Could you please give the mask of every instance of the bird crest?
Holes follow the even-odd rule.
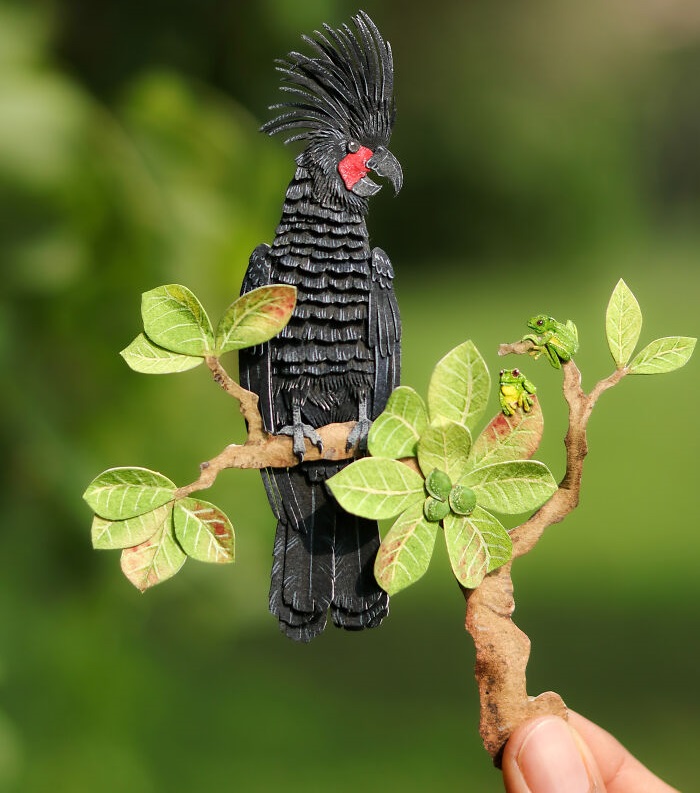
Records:
[[[346,23],[336,30],[326,23],[323,30],[302,38],[314,53],[310,56],[292,50],[286,58],[277,60],[277,69],[282,75],[281,91],[291,95],[289,100],[273,105],[269,109],[283,112],[263,125],[262,131],[272,135],[282,132],[296,132],[285,139],[286,144],[300,139],[312,141],[329,137],[360,141],[371,148],[388,144],[395,116],[393,92],[393,61],[391,48],[366,12],[362,11],[352,18],[354,29]]]

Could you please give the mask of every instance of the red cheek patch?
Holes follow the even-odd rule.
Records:
[[[372,157],[373,152],[366,147],[360,147],[357,152],[348,153],[338,164],[338,171],[348,191],[367,174],[369,169],[366,166],[367,161]]]

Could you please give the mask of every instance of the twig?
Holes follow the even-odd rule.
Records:
[[[262,418],[259,409],[259,400],[258,395],[245,389],[230,377],[222,365],[218,357],[214,356],[206,356],[205,361],[212,374],[215,382],[221,386],[228,394],[240,402],[240,411],[248,426],[248,440],[254,443],[258,443],[264,440],[267,434],[264,429]]]
[[[488,575],[476,590],[463,590],[467,605],[465,627],[473,638],[476,650],[475,672],[480,694],[480,733],[485,747],[499,766],[503,748],[513,730],[525,720],[547,713],[566,717],[566,708],[560,696],[550,691],[533,698],[526,694],[526,667],[530,650],[530,640],[514,624],[511,617],[515,607],[511,574],[512,561]],[[563,363],[563,394],[569,408],[569,422],[565,440],[566,454],[566,472],[556,492],[531,518],[512,531],[513,559],[525,555],[534,547],[548,526],[559,522],[578,505],[584,461],[588,450],[586,431],[588,421],[599,396],[622,379],[628,372],[624,367],[597,383],[588,396],[581,390],[581,375],[574,361]],[[532,342],[519,342],[499,347],[499,355],[511,353],[523,354],[532,349]]]
[[[523,354],[527,353],[531,350],[537,348],[534,342],[530,340],[521,340],[514,343],[505,343],[500,345],[498,351],[498,356],[504,356],[510,354]]]

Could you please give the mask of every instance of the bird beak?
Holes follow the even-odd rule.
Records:
[[[372,171],[378,176],[387,178],[393,186],[396,195],[400,191],[403,181],[402,169],[396,157],[385,147],[379,146],[366,163],[366,168]],[[351,189],[355,194],[364,197],[370,197],[378,192],[382,187],[367,176],[362,176]]]
[[[403,182],[403,175],[401,166],[399,162],[396,158],[387,148],[380,146],[375,151],[373,155],[367,162],[367,167],[374,171],[378,176],[387,178],[393,186],[396,195],[401,189]]]

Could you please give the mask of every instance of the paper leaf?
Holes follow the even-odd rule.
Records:
[[[505,416],[501,410],[486,427],[474,442],[469,460],[469,469],[485,466],[492,463],[526,459],[532,456],[539,446],[543,432],[543,415],[538,401],[535,397],[528,413],[518,409],[512,416]]]
[[[153,344],[144,334],[139,334],[120,354],[131,369],[137,372],[149,374],[160,374],[177,373],[189,370],[202,363],[203,358],[176,353]]]
[[[213,504],[194,498],[186,498],[175,503],[173,515],[175,534],[182,548],[188,556],[203,562],[218,563],[229,563],[234,561],[234,529],[228,517]]]
[[[490,391],[490,376],[484,361],[473,342],[467,341],[451,351],[438,362],[432,374],[428,390],[428,409],[431,420],[445,419],[471,427],[485,409]]]
[[[618,368],[624,367],[628,362],[638,341],[642,326],[642,313],[636,298],[624,281],[620,278],[612,294],[606,312],[606,332],[608,344],[613,358]]]
[[[369,457],[358,460],[343,469],[327,481],[332,493],[343,508],[349,512],[364,517],[378,519],[394,517],[416,502],[423,501],[425,495],[423,478],[408,466],[393,459]]]
[[[433,423],[422,433],[417,450],[419,464],[423,473],[427,477],[435,469],[445,472],[452,481],[456,481],[466,470],[468,456],[470,452],[472,441],[470,432],[465,426],[452,421],[439,421]]]
[[[160,473],[143,468],[134,467],[111,468],[96,477],[90,484],[83,495],[84,499],[97,515],[108,520],[123,520],[135,517],[158,508],[172,499],[177,488],[174,483]]]
[[[417,581],[427,570],[433,551],[438,527],[438,523],[431,523],[426,520],[423,513],[423,504],[420,502],[410,507],[398,517],[386,535],[379,549],[375,562],[374,570],[377,581],[384,590],[393,595]]]
[[[496,518],[485,510],[477,506],[470,516],[458,516],[451,513],[443,521],[446,544],[450,561],[454,574],[462,586],[472,589],[478,586],[486,574],[508,562],[512,554],[512,542],[506,530]]]
[[[229,306],[219,323],[216,336],[216,349],[221,353],[253,346],[263,343],[278,334],[289,321],[296,304],[296,288],[288,285],[272,285],[260,287],[242,295]]]
[[[121,568],[124,574],[131,583],[142,592],[168,579],[178,572],[186,560],[187,556],[174,538],[172,521],[168,519],[152,537],[143,543],[134,547],[123,550],[121,557]]]
[[[151,341],[167,350],[182,354],[202,357],[212,352],[214,345],[213,331],[210,320],[200,302],[190,290],[180,285],[173,284],[158,287],[142,295],[142,314],[145,333]]]
[[[392,392],[384,410],[373,423],[368,436],[368,450],[373,456],[396,458],[415,456],[417,441],[428,423],[427,409],[422,399],[414,389],[401,385]]]
[[[165,521],[170,519],[172,505],[168,503],[158,508],[126,520],[114,521],[106,520],[96,515],[93,520],[91,535],[93,548],[103,550],[122,549],[139,545],[152,537]]]
[[[697,339],[692,337],[674,336],[655,340],[642,350],[632,361],[629,366],[629,374],[656,374],[670,372],[685,365],[692,355]]]
[[[458,484],[468,487],[476,494],[478,504],[486,509],[506,514],[518,514],[538,508],[557,490],[557,484],[548,468],[542,463],[535,461],[513,461],[493,464],[472,470],[460,479]]]

